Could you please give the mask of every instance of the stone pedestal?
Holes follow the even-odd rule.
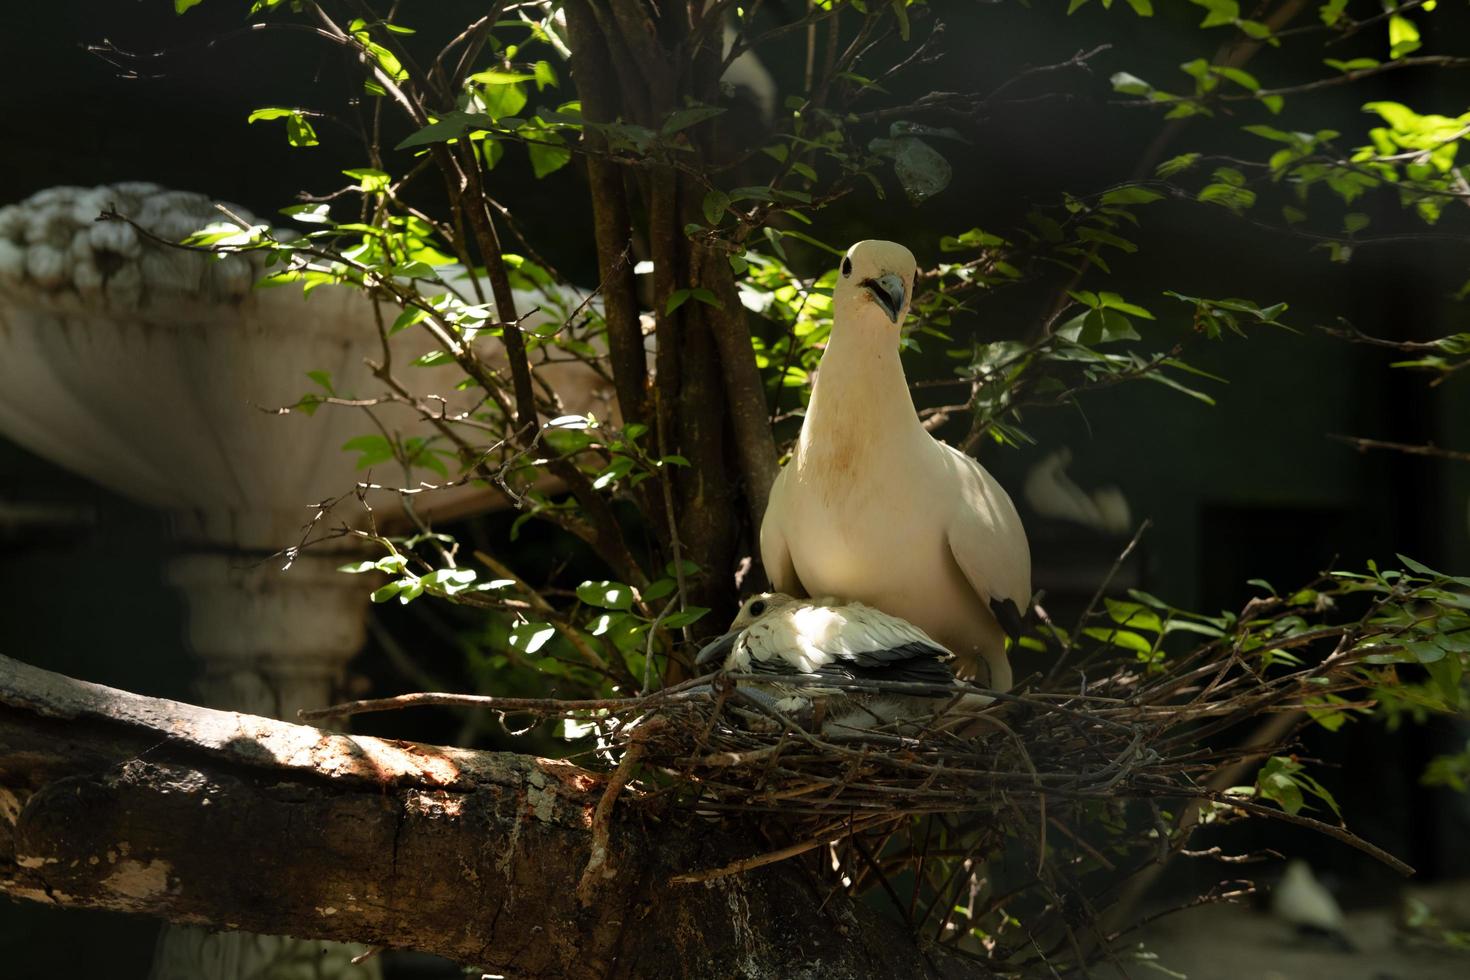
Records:
[[[240,255],[219,259],[148,244],[129,226],[93,220],[110,205],[161,237],[177,240],[221,217],[206,198],[140,183],[90,189],[56,188],[0,211],[0,431],[26,448],[130,498],[168,511],[181,552],[167,573],[187,601],[189,647],[203,667],[197,693],[202,704],[295,720],[297,709],[331,704],[344,666],[363,644],[368,596],[363,580],[334,570],[359,553],[349,538],[299,556],[287,573],[270,553],[298,542],[317,502],[350,492],[360,477],[341,443],[375,428],[359,411],[273,414],[314,387],[304,372],[327,371],[342,394],[369,395],[380,389],[363,359],[380,355],[371,307],[357,291],[325,287],[306,300],[298,289],[253,289],[260,268]],[[156,980],[369,980],[380,973],[376,959],[350,964],[362,947],[186,928],[165,928],[152,975]],[[379,415],[386,425],[420,433],[415,412],[391,405]],[[450,391],[453,372],[431,370],[414,376],[425,392]],[[352,496],[317,532],[363,517]],[[423,351],[405,349],[405,362]]]
[[[324,706],[341,699],[337,684],[346,664],[364,644],[368,595],[363,583],[335,570],[350,556],[339,554],[300,556],[287,571],[281,571],[281,559],[230,554],[195,553],[176,558],[167,569],[170,583],[179,589],[187,602],[189,648],[202,662],[203,672],[196,682],[199,704],[295,721],[299,709]]]

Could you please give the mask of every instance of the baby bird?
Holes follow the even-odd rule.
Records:
[[[862,731],[896,722],[930,717],[947,703],[942,696],[871,694],[812,684],[782,683],[782,676],[813,675],[842,680],[880,680],[955,686],[954,698],[979,705],[990,701],[982,696],[962,694],[950,664],[955,656],[914,625],[863,604],[830,598],[798,599],[779,593],[765,593],[746,600],[728,632],[705,646],[696,657],[696,667],[717,666],[727,672],[769,675],[769,679],[737,681],[738,688],[777,711],[827,734]]]

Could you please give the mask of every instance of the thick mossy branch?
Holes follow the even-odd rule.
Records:
[[[705,885],[671,886],[677,873],[729,862],[750,848],[681,814],[617,805],[610,810],[608,861],[584,908],[575,891],[592,852],[594,812],[603,795],[604,777],[558,761],[327,733],[316,729],[129,694],[0,658],[0,890],[11,897],[67,907],[103,908],[210,926],[420,949],[516,977],[624,977],[799,976],[984,976],[976,965],[948,957],[927,960],[901,928],[838,895],[827,902],[791,864]]]

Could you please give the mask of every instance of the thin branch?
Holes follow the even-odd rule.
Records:
[[[1406,454],[1451,460],[1458,462],[1470,462],[1470,452],[1440,448],[1431,443],[1421,445],[1400,443],[1369,438],[1336,434],[1329,434],[1329,438],[1348,444],[1362,452],[1372,449],[1390,450]]]

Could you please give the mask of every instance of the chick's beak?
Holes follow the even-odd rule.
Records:
[[[700,668],[706,668],[712,665],[723,664],[741,633],[741,630],[734,630],[709,642],[698,653],[695,660],[695,667]]]
[[[885,273],[884,275],[864,280],[860,285],[869,290],[892,322],[897,325],[904,306],[906,292],[903,280],[894,273]]]

